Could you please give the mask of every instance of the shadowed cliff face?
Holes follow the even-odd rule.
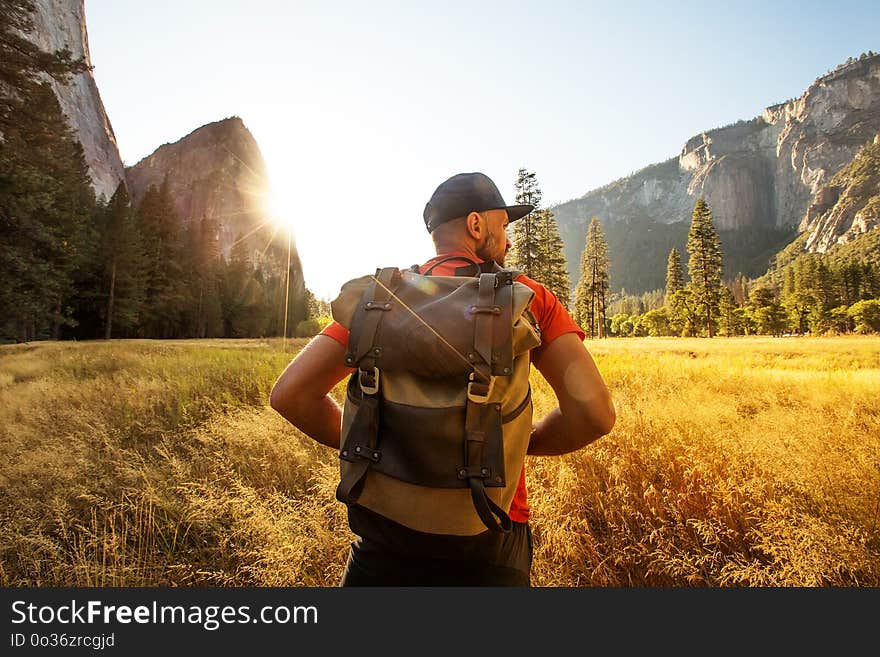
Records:
[[[175,208],[184,228],[204,217],[216,220],[218,228],[218,244],[223,256],[229,261],[236,240],[244,240],[252,264],[277,269],[282,255],[286,265],[287,234],[284,230],[269,220],[266,203],[270,191],[264,161],[257,143],[240,118],[233,117],[203,126],[173,144],[165,144],[150,155],[126,170],[129,191],[135,203],[139,203],[150,186],[160,187],[166,179]],[[302,273],[295,247],[291,258],[296,280],[291,281],[292,287],[302,280]],[[271,262],[272,255],[276,256],[276,262]]]
[[[269,192],[264,163],[258,146],[240,118],[235,117],[200,127],[173,144],[162,145],[150,155],[126,170],[129,191],[135,203],[139,203],[150,186],[160,187],[167,175],[169,189],[177,213],[185,229],[192,221],[207,217],[216,219],[220,227],[220,245],[224,256],[228,259],[237,234],[245,235],[265,221],[265,200]]]
[[[723,231],[752,231],[773,236],[807,229],[806,214],[815,196],[834,174],[852,160],[858,150],[880,131],[880,55],[857,61],[817,80],[800,98],[765,109],[760,117],[697,135],[686,142],[679,157],[648,167],[627,178],[621,179],[569,202],[553,207],[566,245],[566,255],[573,280],[578,279],[577,266],[590,219],[597,215],[607,227],[616,222],[657,223],[689,222],[696,198],[703,197],[712,209],[715,227]],[[621,276],[611,287],[637,289],[621,267]],[[831,238],[820,233],[810,243],[814,250]]]
[[[109,200],[124,177],[124,168],[118,150],[115,136],[106,113],[92,73],[88,71],[72,77],[68,84],[63,85],[47,77],[53,88],[68,122],[81,142],[96,196],[102,194]],[[34,31],[28,35],[29,40],[44,50],[50,52],[67,47],[74,58],[82,58],[91,66],[83,0],[34,0],[35,10],[33,17]]]
[[[819,189],[801,222],[801,229],[806,235],[805,249],[812,252],[824,252],[835,245],[849,242],[880,225],[880,132],[872,143],[867,145],[824,186]]]
[[[183,229],[204,217],[215,219],[218,227],[218,244],[223,255],[228,261],[237,238],[244,242],[251,264],[268,272],[280,272],[286,269],[287,237],[283,230],[267,222],[266,201],[269,191],[264,162],[257,144],[241,120],[236,117],[203,126],[174,144],[165,144],[133,167],[125,168],[119,155],[115,137],[91,72],[71,77],[70,84],[62,85],[50,79],[63,111],[82,145],[96,194],[110,198],[124,180],[136,205],[151,185],[161,186],[167,176],[171,196]],[[47,52],[68,48],[74,58],[82,58],[91,66],[83,0],[35,0],[34,28],[28,39]],[[292,244],[291,261],[291,289],[294,294],[305,289],[299,257]]]

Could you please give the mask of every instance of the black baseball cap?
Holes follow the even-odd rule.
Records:
[[[534,206],[529,204],[517,205],[507,205],[494,182],[482,172],[456,174],[439,185],[424,208],[423,219],[429,233],[442,223],[467,215],[472,212],[480,212],[488,210],[503,209],[507,210],[509,223],[517,220],[533,211]]]

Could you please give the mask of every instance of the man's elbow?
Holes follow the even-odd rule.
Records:
[[[292,400],[296,398],[296,395],[291,393],[289,389],[277,382],[270,393],[269,402],[271,408],[280,414],[288,418],[292,415],[294,410]]]
[[[598,415],[596,422],[596,428],[600,435],[602,436],[609,434],[613,429],[616,422],[616,411],[610,397],[606,401],[602,410]]]
[[[276,383],[270,392],[269,399],[269,404],[272,409],[279,412],[279,407],[281,403],[281,397],[278,384]]]
[[[614,428],[616,421],[616,412],[610,397],[606,397],[601,403],[591,405],[583,410],[583,415],[581,419],[581,426],[590,427],[588,443],[596,440],[610,433]]]

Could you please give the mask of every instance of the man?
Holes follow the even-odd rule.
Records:
[[[508,514],[514,527],[507,535],[489,532],[473,537],[433,537],[377,518],[369,533],[382,539],[357,539],[352,545],[341,585],[529,585],[532,550],[524,467]],[[584,344],[584,334],[552,292],[526,276],[516,278],[535,292],[530,309],[540,328],[541,344],[531,352],[531,361],[550,384],[558,399],[558,407],[533,426],[527,453],[536,456],[559,455],[578,450],[611,431],[615,421],[615,412],[609,391]],[[504,229],[533,210],[531,205],[507,206],[492,180],[480,173],[459,173],[438,186],[422,214],[438,255],[419,267],[422,274],[454,275],[456,269],[469,263],[494,261],[502,265],[511,246]],[[294,425],[320,443],[339,450],[342,410],[327,393],[353,370],[343,364],[349,332],[334,321],[293,359],[275,384],[270,397],[271,406]]]

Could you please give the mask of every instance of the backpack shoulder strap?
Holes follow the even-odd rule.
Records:
[[[346,364],[370,372],[376,367],[381,353],[381,346],[377,354],[374,344],[377,329],[385,311],[390,310],[392,298],[401,280],[400,270],[392,267],[377,270],[370,283],[365,289],[360,302],[354,312],[345,360]]]
[[[425,271],[423,275],[432,275],[433,270],[438,266],[442,264],[450,261],[457,260],[468,262],[472,266],[478,266],[477,262],[465,256],[451,255],[452,256],[447,256],[440,259],[433,264]],[[455,275],[458,275],[457,271]]]

